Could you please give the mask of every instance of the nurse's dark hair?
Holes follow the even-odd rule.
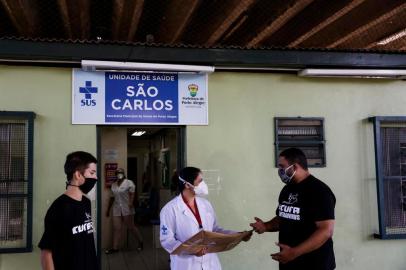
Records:
[[[280,157],[284,157],[289,163],[290,165],[295,163],[300,165],[304,170],[308,170],[307,158],[306,157],[303,151],[297,148],[290,148],[283,150],[279,155]]]
[[[201,171],[199,168],[193,167],[184,167],[179,173],[179,177],[183,179],[187,182],[191,183],[193,186],[194,181],[197,177]],[[181,192],[184,190],[185,186],[185,185],[180,179],[179,182],[179,191]]]
[[[91,154],[87,152],[81,151],[77,151],[71,153],[66,156],[66,160],[64,166],[64,170],[68,181],[71,181],[75,172],[78,171],[82,173],[87,169],[90,163],[97,163],[97,159]]]

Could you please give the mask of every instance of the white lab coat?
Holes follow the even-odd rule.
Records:
[[[162,247],[170,253],[174,251],[180,244],[199,232],[199,225],[195,217],[183,200],[181,195],[179,195],[166,204],[162,209],[160,213],[160,240]],[[172,270],[221,270],[221,266],[217,254],[211,253],[200,257],[192,255],[170,255]],[[237,232],[228,230],[223,229],[217,225],[216,216],[213,208],[209,201],[200,197],[196,197],[196,201],[202,222],[203,230],[228,234]]]

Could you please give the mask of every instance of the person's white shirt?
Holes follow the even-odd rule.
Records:
[[[183,200],[182,195],[179,195],[166,204],[162,209],[160,213],[160,241],[162,246],[168,253],[172,253],[179,245],[200,231],[198,222],[192,212],[188,207]],[[220,270],[221,266],[217,254],[213,253],[209,253],[200,257],[193,255],[170,255],[171,270]],[[200,197],[196,197],[196,202],[202,222],[202,229],[206,231],[218,232],[227,234],[236,233],[236,231],[226,230],[218,226],[215,213],[213,208],[209,201]]]
[[[135,191],[135,187],[134,182],[128,179],[124,179],[122,183],[118,186],[118,181],[114,182],[111,187],[111,197],[114,197],[114,202],[112,206],[113,212],[112,211],[113,216],[121,216],[134,215],[135,211],[133,207],[131,209],[129,206],[129,192],[134,193]]]

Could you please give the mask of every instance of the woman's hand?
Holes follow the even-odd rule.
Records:
[[[194,254],[195,256],[200,257],[207,254],[207,247],[203,247],[201,250]]]
[[[249,231],[249,235],[248,233],[243,239],[242,237],[242,241],[247,242],[251,239],[253,232],[253,230]],[[242,232],[240,233],[245,233],[246,231]]]

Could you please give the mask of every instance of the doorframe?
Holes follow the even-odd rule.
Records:
[[[118,127],[127,128],[136,126],[140,128],[179,128],[179,135],[177,140],[178,146],[177,155],[177,159],[178,171],[182,168],[186,166],[187,156],[187,146],[186,144],[187,126],[183,125],[144,125],[140,126],[136,125],[96,125],[96,129],[97,161],[98,159],[97,167],[98,177],[99,181],[97,181],[97,238],[97,257],[99,268],[101,270],[102,264],[102,252],[101,248],[102,228],[101,224],[102,216],[102,200],[101,202],[102,194],[102,168],[101,159],[102,155],[101,146],[101,129],[105,127]]]

